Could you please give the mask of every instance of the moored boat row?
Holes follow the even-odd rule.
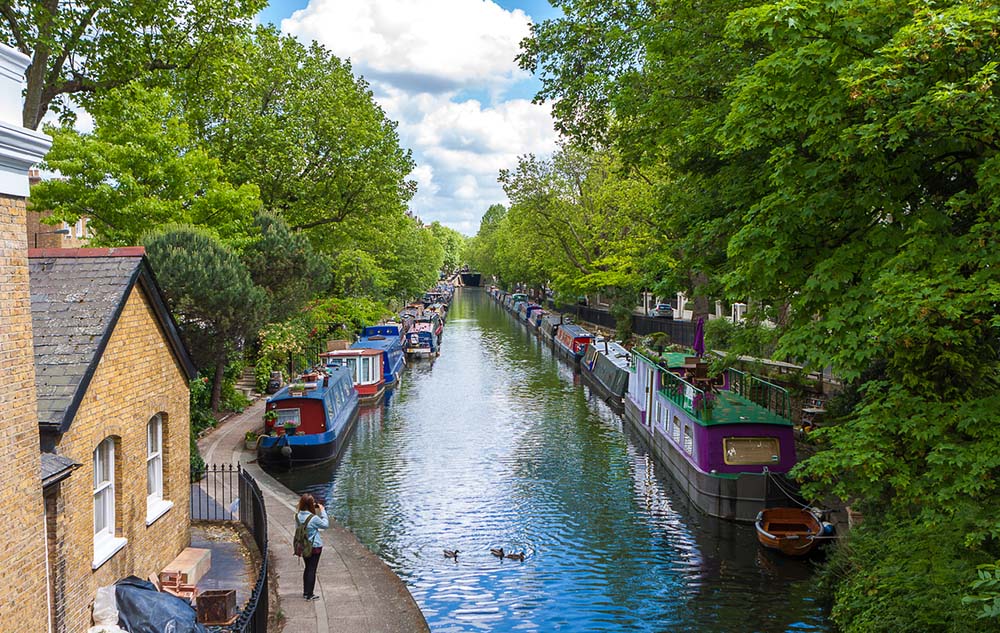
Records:
[[[710,377],[708,362],[694,351],[657,353],[648,350],[628,349],[617,343],[597,336],[534,303],[524,293],[509,293],[491,286],[489,294],[543,340],[550,342],[557,356],[578,367],[586,382],[614,411],[621,414],[663,465],[668,469],[697,508],[709,515],[744,522],[755,522],[762,508],[773,509],[788,504],[793,486],[782,477],[797,463],[789,396],[785,389],[732,367]],[[784,536],[772,533],[776,543]],[[773,532],[783,525],[777,520]],[[810,521],[808,530],[817,529]]]
[[[264,431],[256,445],[259,463],[269,466],[294,467],[315,464],[334,459],[339,455],[353,427],[360,404],[378,405],[399,385],[406,358],[435,357],[439,354],[445,316],[452,297],[450,285],[440,284],[423,296],[422,301],[411,305],[400,313],[399,320],[365,326],[356,342],[331,341],[329,351],[319,354],[318,364],[268,398],[265,406]]]

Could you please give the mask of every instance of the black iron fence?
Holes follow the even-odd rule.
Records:
[[[669,336],[672,343],[689,346],[694,344],[695,324],[688,321],[648,317],[632,314],[632,330],[635,334],[644,336],[657,332],[664,332]],[[583,321],[613,330],[616,326],[614,317],[607,311],[597,309],[592,307],[575,304],[573,305],[558,305],[553,308],[563,313],[574,314],[577,321]]]
[[[234,623],[220,630],[232,633],[266,633],[269,610],[268,591],[268,544],[266,511],[262,494],[256,480],[238,465],[206,465],[191,474],[191,519],[203,521],[238,521],[244,525],[251,535],[260,554],[260,565],[255,583],[250,596]]]

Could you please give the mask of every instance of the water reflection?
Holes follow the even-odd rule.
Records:
[[[435,632],[481,631],[822,631],[828,628],[812,597],[809,564],[773,558],[758,551],[752,529],[693,514],[679,491],[606,406],[587,392],[572,370],[480,291],[461,291],[455,300],[446,329],[442,355],[433,363],[412,364],[390,407],[364,410],[340,464],[280,476],[295,490],[312,492],[325,499],[329,510],[406,581]],[[526,553],[526,561],[498,560],[488,552],[492,546]],[[443,548],[461,550],[457,562],[443,557]]]

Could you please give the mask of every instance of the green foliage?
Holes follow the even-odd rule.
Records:
[[[202,431],[216,426],[216,420],[212,414],[211,401],[211,385],[208,377],[199,376],[190,381],[190,422],[192,434],[196,436]]]
[[[729,319],[722,318],[718,319],[711,319],[705,322],[704,326],[705,344],[707,350],[728,350],[732,348],[735,337],[735,331],[737,327]]]
[[[364,80],[355,77],[348,62],[340,59],[315,42],[307,46],[269,26],[260,26],[245,38],[209,76],[182,74],[178,77],[179,93],[189,121],[212,154],[219,158],[233,183],[257,185],[265,207],[280,214],[294,231],[303,231],[319,252],[332,256],[349,247],[368,251],[389,271],[393,266],[379,259],[382,251],[394,242],[396,231],[403,230],[406,205],[415,191],[415,184],[406,178],[414,167],[409,153],[400,147],[395,124],[385,116]]]
[[[962,603],[968,605],[976,605],[980,607],[978,618],[1000,618],[1000,560],[995,564],[984,564],[977,567],[978,578],[970,584],[969,589],[977,593],[962,597]]]
[[[180,67],[194,73],[202,72],[220,53],[224,53],[266,3],[262,0],[134,0],[127,2],[82,1],[78,2],[31,2],[17,0],[1,4],[3,18],[0,22],[0,41],[33,58],[27,77],[23,121],[25,127],[36,129],[50,108],[67,120],[74,118],[66,97],[79,97],[90,107],[106,90],[140,78],[151,80],[162,79]]]
[[[148,235],[144,240],[148,257],[189,351],[198,368],[215,368],[211,401],[212,410],[219,409],[224,374],[230,353],[241,350],[244,343],[255,334],[267,311],[267,299],[263,290],[254,285],[247,270],[238,257],[207,231],[185,226],[166,226]]]
[[[466,238],[460,233],[435,221],[430,224],[430,231],[441,246],[444,253],[444,257],[442,267],[444,271],[449,273],[457,269],[461,262],[462,253],[464,249]]]
[[[32,187],[32,208],[52,210],[52,218],[73,224],[82,216],[89,217],[95,245],[125,246],[138,244],[143,234],[153,228],[168,224],[209,225],[218,236],[230,238],[249,232],[252,215],[261,205],[255,185],[235,187],[227,182],[219,162],[198,146],[184,120],[175,113],[172,97],[164,90],[147,90],[135,84],[107,93],[99,106],[94,108],[95,131],[86,135],[68,127],[47,129],[54,141],[42,167],[60,173],[63,178],[46,180]]]
[[[193,428],[191,429],[189,447],[190,445],[189,469],[192,481],[198,481],[203,477],[206,469],[205,463],[201,455],[197,445],[197,435]]]
[[[849,538],[832,559],[824,574],[829,588],[833,590],[835,599],[832,617],[844,633],[867,633],[871,631],[964,633],[972,630],[985,632],[1000,630],[997,622],[975,621],[974,612],[962,603],[969,579],[975,576],[978,562],[983,562],[983,551],[965,547],[960,534],[967,525],[961,516],[950,521],[927,524],[906,516],[887,516],[870,521],[867,512],[865,522],[853,530]]]
[[[311,243],[302,233],[293,231],[282,217],[271,212],[262,212],[255,217],[255,223],[259,228],[260,234],[243,249],[242,258],[255,284],[268,292],[269,321],[282,321],[296,312],[314,296],[329,286],[329,263],[327,259],[314,251]]]

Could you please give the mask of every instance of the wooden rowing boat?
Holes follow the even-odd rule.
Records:
[[[779,551],[788,556],[805,556],[819,543],[818,537],[823,534],[824,528],[820,517],[810,510],[801,508],[777,507],[765,509],[758,513],[755,525],[758,540],[762,546]]]

